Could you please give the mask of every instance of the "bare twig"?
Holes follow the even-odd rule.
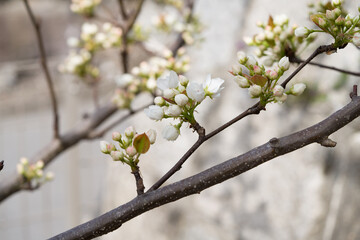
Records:
[[[295,71],[286,79],[285,78],[284,82],[280,85],[285,88],[288,82],[299,72],[317,56],[325,52],[327,53],[331,53],[336,52],[337,48],[332,44],[330,45],[322,45],[317,48],[305,61],[301,63]],[[346,46],[343,46],[339,48],[342,48]]]
[[[360,76],[360,72],[355,72],[339,68],[331,66],[329,66],[319,63],[314,62],[310,62],[307,64],[311,65],[326,69],[332,70],[347,74],[355,76]],[[296,63],[303,63],[304,61],[304,60],[297,58],[290,58],[291,62]]]
[[[23,0],[24,3],[28,14],[31,20],[33,26],[35,30],[36,35],[39,49],[41,58],[41,63],[44,74],[46,79],[50,94],[53,113],[54,123],[53,121],[54,138],[58,138],[59,136],[59,119],[57,103],[55,91],[53,86],[53,82],[47,65],[47,58],[41,33],[40,24],[38,20],[35,17],[28,2],[28,0]]]
[[[319,141],[327,137],[349,123],[360,115],[360,97],[354,97],[350,103],[324,120],[310,127],[305,129],[281,138],[274,138],[267,143],[257,147],[244,154],[233,158],[190,177],[161,188],[141,195],[131,201],[96,218],[67,231],[56,236],[50,239],[61,239],[65,240],[74,239],[91,239],[105,234],[119,228],[122,224],[143,213],[160,206],[180,199],[190,195],[199,193],[204,190],[256,167],[257,166],[277,157],[304,147],[305,146]]]
[[[193,145],[181,158],[172,168],[153,185],[148,191],[148,192],[157,189],[164,183],[173,175],[178,171],[180,170],[182,166],[191,155],[206,141],[212,137],[216,135],[228,127],[242,119],[247,116],[254,114],[259,114],[261,110],[265,109],[258,103],[257,103],[233,119],[218,128],[210,133],[206,135],[203,135],[199,134],[199,138],[198,139]]]
[[[123,0],[118,0],[119,7],[120,13],[123,19],[123,20],[127,20],[128,19],[128,15],[127,15]]]
[[[140,195],[144,194],[145,187],[143,181],[142,177],[141,176],[139,167],[137,166],[132,172],[133,176],[134,175],[136,183],[137,194]]]
[[[4,161],[2,161],[4,160],[0,161],[0,171],[3,169],[4,165]]]

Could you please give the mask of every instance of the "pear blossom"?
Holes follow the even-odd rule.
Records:
[[[177,117],[181,115],[182,111],[182,109],[177,105],[170,105],[167,109],[166,107],[165,114],[172,117]]]
[[[168,99],[170,99],[174,97],[176,93],[175,93],[174,89],[165,89],[163,92],[164,97]]]
[[[242,51],[238,51],[240,52],[237,52],[237,56],[238,60],[241,64],[244,64],[246,62],[247,58],[246,54]]]
[[[278,15],[274,17],[274,24],[278,26],[281,26],[287,23],[288,23],[289,20],[288,17],[284,14],[280,15]]]
[[[82,34],[85,38],[90,35],[94,35],[98,30],[98,29],[97,25],[89,23],[84,23],[82,26]]]
[[[118,75],[115,79],[115,81],[117,85],[117,86],[121,87],[125,87],[132,83],[134,80],[134,76],[130,74],[121,74],[123,75]]]
[[[110,155],[113,159],[113,160],[117,161],[121,161],[124,157],[125,154],[121,151],[111,151]]]
[[[201,84],[194,82],[190,82],[186,88],[186,91],[189,98],[197,102],[201,102],[205,97],[205,92]]]
[[[164,97],[160,97],[159,96],[155,97],[154,101],[155,105],[162,106],[165,102],[166,101],[162,98]]]
[[[255,84],[249,87],[249,93],[252,98],[256,98],[256,97],[260,96],[260,95],[262,91],[262,90],[261,86]]]
[[[281,58],[279,62],[279,66],[281,70],[285,71],[289,69],[290,64],[289,59],[289,58],[285,56]]]
[[[257,63],[257,62],[254,56],[250,55],[249,57],[248,55],[247,64],[250,65],[256,65]]]
[[[245,77],[241,76],[236,76],[235,78],[235,82],[242,88],[248,88],[250,86],[249,82]]]
[[[124,133],[126,137],[131,138],[136,134],[136,131],[134,127],[132,126],[130,126],[126,128]]]
[[[175,141],[178,137],[180,133],[179,129],[172,125],[168,125],[163,129],[162,134],[163,138],[165,138],[167,140],[171,141]]]
[[[185,94],[178,94],[177,96],[176,94],[174,101],[175,99],[176,104],[180,106],[185,106],[188,102],[189,99],[188,98]]]
[[[128,156],[132,157],[136,155],[137,153],[137,152],[134,146],[129,146],[129,147],[125,149],[127,150],[125,150]]]
[[[299,27],[295,29],[295,35],[298,37],[307,37],[309,34],[309,30],[307,28],[303,27]]]
[[[150,144],[154,144],[155,143],[157,134],[155,130],[151,129],[147,131],[146,134],[148,136],[150,143]]]
[[[161,120],[163,117],[164,113],[163,109],[159,106],[155,105],[152,105],[148,107],[149,108],[144,109],[145,114],[151,119],[154,120]]]
[[[175,88],[177,87],[179,82],[179,78],[175,71],[170,71],[170,73],[167,77],[163,78],[159,78],[157,81],[157,87],[162,90],[168,89],[171,88]]]
[[[216,78],[212,79],[210,74],[209,74],[206,79],[204,83],[203,81],[203,87],[206,95],[210,96],[211,98],[215,98],[219,96],[220,96],[220,91],[225,88],[221,86],[224,82],[224,80],[219,78]]]
[[[273,89],[273,93],[275,97],[281,97],[283,95],[284,89],[282,86],[278,85],[276,85]]]
[[[304,91],[306,87],[307,86],[303,83],[298,83],[294,85],[293,85],[290,90],[290,93],[293,95],[297,96],[301,95]]]
[[[281,96],[277,97],[275,97],[275,100],[280,103],[283,103],[287,98],[287,94],[285,93],[284,92]]]
[[[112,135],[112,139],[115,141],[120,141],[121,139],[121,134],[118,132],[113,132]]]
[[[360,33],[355,33],[352,40],[353,44],[357,45],[355,46],[360,46]]]
[[[103,153],[108,154],[112,151],[116,150],[114,145],[113,144],[106,141],[100,141],[100,149]]]
[[[180,75],[179,74],[179,79],[180,83],[182,86],[186,86],[187,85],[189,81],[188,78],[184,77],[186,76]]]
[[[340,6],[342,2],[342,0],[332,0],[333,7],[334,6]]]

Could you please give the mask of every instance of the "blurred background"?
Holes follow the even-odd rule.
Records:
[[[292,239],[353,240],[360,239],[360,148],[360,120],[356,120],[331,137],[339,144],[333,149],[324,148],[319,145],[312,145],[264,164],[246,173],[203,192],[153,210],[134,219],[100,239],[204,239],[209,240],[228,239],[241,240],[264,239]],[[99,140],[84,141],[62,154],[47,169],[55,173],[55,179],[33,192],[22,191],[13,195],[0,204],[0,239],[42,239],[51,237],[110,210],[134,198],[136,194],[134,181],[127,167],[111,160],[99,150]],[[22,1],[0,1],[0,160],[5,160],[5,167],[0,173],[0,182],[16,172],[16,165],[21,157],[31,157],[39,151],[52,139],[52,117],[48,91],[39,62],[39,55],[35,35]],[[287,14],[292,25],[313,26],[308,19],[307,1],[265,0],[197,0],[194,11],[206,27],[203,33],[204,41],[187,49],[191,60],[191,68],[187,75],[191,81],[203,81],[208,74],[225,79],[225,87],[220,98],[213,100],[207,99],[199,108],[196,118],[208,132],[236,116],[254,103],[248,96],[247,91],[238,87],[228,72],[236,61],[236,53],[239,49],[251,54],[253,49],[246,47],[243,38],[259,32],[256,21],[267,21],[269,15]],[[258,116],[251,116],[229,128],[203,145],[168,182],[172,182],[189,176],[247,151],[275,137],[280,137],[314,124],[326,117],[349,102],[348,94],[359,79],[335,72],[308,66],[293,81],[306,82],[308,86],[303,97],[290,99],[284,104],[271,104]],[[74,77],[58,73],[58,67],[68,54],[66,39],[71,36],[78,36],[83,19],[69,10],[70,1],[58,0],[30,0],[33,10],[41,19],[43,35],[59,104],[61,131],[71,129],[84,115],[94,110],[90,89]],[[179,138],[174,143],[165,141],[159,134],[157,142],[143,158],[140,164],[146,188],[150,186],[168,170],[197,139],[191,129],[183,127]],[[107,103],[111,98],[115,85],[112,75],[121,72],[118,53],[107,53],[99,64],[106,76],[100,84],[100,103]],[[336,54],[318,56],[315,61],[355,71],[360,70],[359,51],[353,46],[349,46]],[[141,112],[113,129],[120,132],[130,125],[134,125],[140,133],[154,127],[160,133],[165,124],[150,120]],[[146,25],[153,14],[162,10],[151,1],[146,1],[138,20]],[[135,66],[146,56],[141,49],[134,48],[131,52],[130,66]],[[319,44],[329,44],[332,40],[322,37],[302,55],[305,59]],[[360,1],[346,1],[345,7],[355,14]],[[116,1],[102,1],[117,13]],[[148,96],[139,96],[138,105],[150,101]],[[111,141],[111,131],[101,139]],[[113,120],[122,115],[121,111]]]

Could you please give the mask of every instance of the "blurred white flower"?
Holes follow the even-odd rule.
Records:
[[[152,105],[148,107],[149,108],[144,109],[145,114],[151,119],[154,120],[161,120],[163,117],[164,113],[163,109],[159,106],[155,105]]]
[[[221,86],[224,84],[224,80],[219,78],[211,78],[211,75],[209,74],[206,79],[204,83],[203,82],[203,87],[206,95],[210,96],[211,98],[215,98],[219,96],[220,96],[220,92],[225,88]]]
[[[205,92],[201,84],[194,82],[190,82],[186,88],[187,96],[191,99],[197,102],[201,102],[205,97]]]
[[[171,141],[175,141],[178,137],[180,133],[179,128],[178,130],[175,126],[171,125],[168,125],[163,129],[162,134],[163,138],[165,138],[167,140]]]

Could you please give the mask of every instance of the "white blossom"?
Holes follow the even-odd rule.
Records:
[[[80,42],[78,38],[74,37],[69,37],[67,40],[67,45],[70,47],[75,47],[79,46],[79,42]]]
[[[281,70],[282,69],[284,71],[288,70],[290,65],[289,58],[285,56],[281,58],[279,62],[279,66]]]
[[[157,134],[155,130],[151,129],[149,129],[146,133],[147,137],[148,136],[150,143],[150,144],[154,144],[155,143]]]
[[[249,93],[252,98],[254,98],[259,97],[262,91],[262,90],[261,86],[255,84],[249,87]]]
[[[167,140],[171,141],[175,141],[178,137],[180,133],[179,128],[178,130],[175,126],[171,125],[168,125],[163,129],[162,134],[163,138],[165,138]]]
[[[203,87],[206,94],[212,98],[216,98],[216,97],[220,96],[220,92],[225,88],[221,86],[224,82],[224,80],[219,78],[211,78],[211,75],[209,74],[206,79],[204,83],[203,81]]]
[[[288,17],[284,14],[280,15],[278,15],[274,17],[274,24],[278,26],[281,26],[288,23],[289,20]]]
[[[308,29],[304,27],[299,27],[295,29],[295,35],[298,37],[307,37],[309,33]]]
[[[152,105],[148,107],[149,108],[144,109],[145,114],[151,119],[154,120],[161,120],[163,117],[164,113],[163,109],[159,106],[155,105]]]
[[[167,108],[166,109],[165,114],[172,117],[177,117],[181,115],[182,111],[182,109],[177,105],[171,105]]]
[[[248,88],[250,85],[248,81],[245,77],[241,76],[236,76],[235,78],[235,82],[242,88]]]
[[[256,65],[257,63],[257,62],[254,56],[250,55],[249,57],[248,55],[247,62],[245,62],[249,65]]]
[[[273,89],[273,93],[275,97],[281,97],[283,95],[284,89],[281,85],[276,85]]]
[[[162,106],[165,102],[165,101],[162,97],[156,96],[158,97],[155,97],[154,101],[155,105]]]
[[[353,44],[357,45],[355,46],[360,46],[360,33],[355,33],[352,40]]]
[[[134,79],[133,75],[129,74],[121,74],[123,75],[118,75],[115,80],[116,83],[118,87],[125,87],[132,83]]]
[[[189,98],[197,102],[201,102],[205,97],[205,92],[201,84],[194,82],[190,82],[187,87],[186,89],[187,95]]]
[[[177,105],[182,106],[186,105],[188,101],[188,97],[184,94],[179,94],[175,96],[175,99],[174,99]]]
[[[297,96],[301,95],[304,91],[306,87],[307,86],[303,83],[298,83],[294,85],[293,85],[290,90],[290,93],[293,95]]]
[[[163,78],[159,78],[157,81],[157,87],[162,90],[168,89],[171,88],[175,88],[177,87],[179,83],[179,78],[175,71],[170,71],[170,73],[167,77]]]

